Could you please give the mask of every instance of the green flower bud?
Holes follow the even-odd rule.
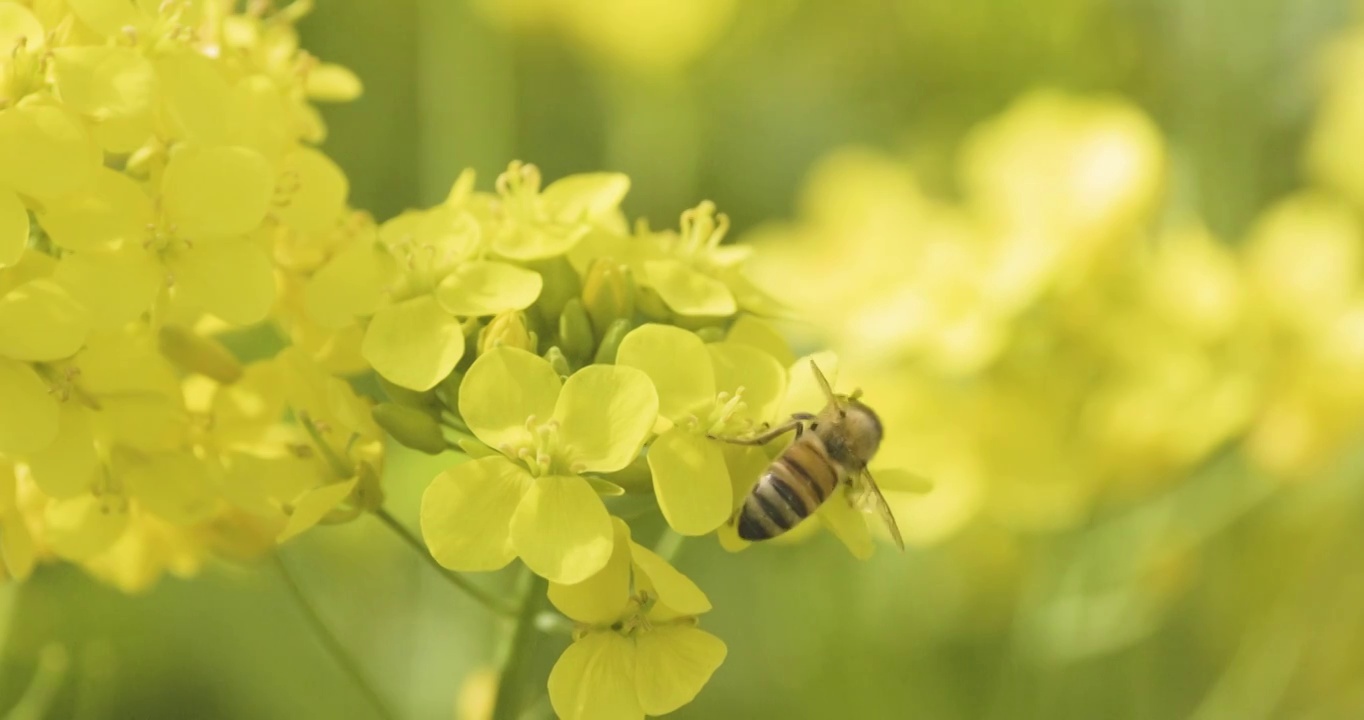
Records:
[[[650,319],[659,322],[668,323],[675,319],[675,315],[655,290],[646,287],[640,289],[637,295],[638,309]]]
[[[572,374],[572,369],[567,359],[558,346],[551,346],[544,356],[556,373],[562,377],[566,377]]]
[[[543,281],[541,292],[533,307],[541,315],[540,319],[552,327],[568,302],[579,297],[581,293],[581,283],[577,272],[565,257],[560,257],[547,260],[527,263],[527,267],[541,274]]]
[[[536,334],[527,327],[525,314],[519,311],[509,311],[497,315],[479,332],[477,350],[480,355],[493,347],[505,346],[535,352],[537,344]]]
[[[396,440],[407,447],[434,455],[439,454],[448,448],[440,426],[436,419],[419,409],[394,403],[380,403],[373,408],[372,415],[377,424]]]
[[[608,258],[599,258],[590,265],[583,283],[582,302],[590,318],[598,340],[604,337],[608,328],[614,320],[632,318],[635,310],[636,285],[629,267]]]
[[[629,333],[633,326],[630,320],[622,318],[613,321],[607,329],[604,337],[599,345],[594,359],[594,363],[607,364],[613,364],[620,344],[624,337]]]
[[[243,375],[243,367],[234,355],[223,345],[213,338],[197,334],[184,327],[173,325],[164,325],[158,336],[160,351],[175,365],[188,372],[201,374],[226,385],[235,382]]]
[[[566,357],[575,363],[581,364],[591,358],[595,344],[591,322],[580,301],[575,298],[566,303],[559,317],[559,345]]]
[[[388,398],[398,405],[418,410],[434,417],[439,416],[440,402],[434,390],[422,392],[412,390],[395,384],[376,374],[380,385]]]

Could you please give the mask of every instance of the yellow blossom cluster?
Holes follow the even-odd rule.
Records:
[[[315,329],[290,299],[311,269],[363,235],[366,223],[346,207],[347,185],[343,172],[314,147],[326,132],[312,101],[349,101],[361,91],[354,75],[300,51],[294,25],[307,3],[284,7],[203,0],[138,1],[82,0],[0,3],[0,291],[0,576],[24,577],[43,559],[68,560],[129,591],[146,587],[164,572],[192,574],[210,555],[249,558],[319,522],[341,520],[380,502],[381,436],[364,401],[323,367],[345,342]],[[269,321],[307,340],[245,367],[223,344],[224,332]]]
[[[1363,242],[1356,206],[1357,162],[1340,151],[1364,125],[1354,105],[1364,68],[1356,58],[1328,97],[1308,161],[1327,189],[1306,189],[1272,203],[1241,238],[1216,238],[1195,218],[1169,209],[1168,153],[1153,122],[1126,101],[1036,91],[970,132],[957,157],[955,197],[927,192],[907,165],[871,151],[851,149],[833,154],[811,175],[797,222],[759,229],[747,239],[762,250],[757,280],[812,321],[802,332],[828,344],[856,367],[899,436],[882,454],[935,480],[936,491],[919,502],[899,505],[907,541],[933,544],[978,517],[1024,532],[1066,529],[1105,504],[1130,502],[1195,473],[1224,447],[1239,447],[1259,471],[1284,479],[1305,478],[1329,468],[1364,417],[1364,394],[1351,379],[1364,370]],[[1358,41],[1344,51],[1359,58]]]

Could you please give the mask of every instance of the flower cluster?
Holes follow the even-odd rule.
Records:
[[[629,179],[614,172],[576,175],[544,185],[536,167],[514,162],[489,191],[477,190],[472,172],[459,177],[444,203],[378,224],[348,207],[346,176],[315,147],[325,132],[312,100],[348,100],[360,92],[356,78],[299,50],[293,24],[308,6],[190,0],[145,3],[86,0],[66,3],[0,3],[0,306],[0,569],[22,580],[40,560],[65,560],[130,591],[145,587],[165,572],[192,574],[211,556],[252,558],[320,523],[342,522],[381,507],[384,438],[433,454],[456,450],[469,457],[431,482],[421,508],[421,528],[434,558],[452,571],[495,570],[517,559],[550,583],[549,598],[579,629],[550,680],[551,700],[565,717],[633,717],[670,712],[693,698],[725,656],[724,644],[695,627],[710,602],[665,559],[636,544],[607,501],[629,494],[657,506],[673,531],[689,537],[717,533],[731,550],[743,546],[726,522],[778,449],[724,442],[824,406],[807,359],[796,359],[779,332],[758,317],[778,308],[745,274],[750,249],[724,243],[729,221],[708,201],[684,213],[677,231],[630,225],[619,210]],[[841,496],[818,515],[860,557],[873,549],[866,521]],[[278,341],[263,358],[244,364],[232,350],[234,330],[270,328]],[[373,370],[388,399],[374,406],[343,378]],[[834,357],[819,363],[833,377]]]
[[[518,559],[554,586],[549,597],[583,628],[551,684],[556,705],[572,705],[572,716],[600,717],[608,700],[564,682],[604,663],[623,672],[603,688],[625,683],[633,662],[685,663],[693,643],[701,642],[714,660],[682,685],[655,688],[661,695],[640,695],[631,712],[664,712],[692,698],[724,654],[718,641],[690,628],[707,607],[703,596],[662,559],[638,547],[623,551],[625,526],[608,511],[609,501],[629,494],[657,506],[674,532],[691,537],[718,532],[731,549],[741,545],[727,522],[778,448],[741,447],[725,441],[780,422],[796,411],[817,412],[825,404],[806,359],[797,360],[776,329],[754,314],[776,307],[744,274],[748,249],[722,244],[729,221],[708,201],[682,214],[679,230],[654,231],[642,224],[631,228],[618,209],[630,183],[624,176],[608,173],[573,175],[544,186],[536,167],[514,162],[488,192],[477,190],[470,172],[458,178],[444,203],[403,214],[377,227],[372,237],[336,253],[307,277],[300,291],[305,317],[330,334],[351,336],[360,358],[378,373],[390,399],[374,408],[373,418],[398,442],[433,455],[453,449],[469,457],[435,477],[423,496],[420,528],[434,558],[447,569],[464,572],[498,570]],[[828,502],[818,515],[861,557],[873,550],[868,524],[849,502]],[[677,586],[692,588],[690,597],[669,598]],[[820,360],[828,373],[837,369],[832,357]]]
[[[971,132],[958,156],[959,199],[931,195],[906,165],[865,150],[835,153],[812,175],[798,222],[758,230],[748,239],[765,252],[753,271],[759,282],[816,322],[817,338],[855,362],[879,409],[901,432],[884,452],[889,462],[912,460],[939,488],[921,502],[901,506],[909,541],[935,543],[977,516],[1023,531],[1068,529],[1102,503],[1127,502],[1185,478],[1232,442],[1264,473],[1287,479],[1311,476],[1329,467],[1364,417],[1364,397],[1349,379],[1364,371],[1360,268],[1364,241],[1352,201],[1358,168],[1341,152],[1313,151],[1317,176],[1343,194],[1303,190],[1268,207],[1239,244],[1223,244],[1195,219],[1165,210],[1167,155],[1153,122],[1123,101],[1038,92]],[[1316,146],[1338,148],[1362,127],[1353,108],[1360,64],[1350,81],[1343,80],[1315,137]]]
[[[346,101],[361,91],[353,74],[301,52],[293,25],[308,5],[301,2],[275,11],[263,2],[237,13],[232,3],[203,0],[40,2],[0,1],[0,250],[0,575],[24,578],[41,559],[64,559],[130,591],[145,587],[164,572],[191,574],[211,555],[251,557],[319,522],[344,519],[380,502],[381,436],[364,401],[325,368],[336,366],[328,349],[345,342],[319,330],[292,300],[314,268],[374,230],[347,208],[345,175],[314,146],[326,133],[312,101]],[[272,357],[245,366],[226,348],[224,333],[269,321],[300,340]]]

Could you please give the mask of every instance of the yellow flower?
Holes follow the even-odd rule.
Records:
[[[421,515],[422,532],[435,559],[454,570],[496,570],[519,556],[534,572],[555,582],[576,583],[598,572],[611,556],[610,521],[596,487],[610,491],[610,483],[588,481],[584,474],[617,472],[635,459],[658,415],[659,398],[647,375],[634,368],[594,365],[584,368],[563,381],[547,361],[528,352],[504,346],[490,350],[475,361],[459,384],[459,412],[476,438],[498,453],[460,464],[437,477],[425,491]]]
[[[659,393],[659,414],[671,424],[650,444],[647,459],[653,478],[654,494],[666,520],[676,531],[686,536],[710,533],[727,520],[733,511],[733,485],[749,478],[732,480],[725,459],[726,442],[718,438],[737,436],[773,419],[773,414],[786,389],[785,372],[775,359],[758,349],[730,342],[706,345],[696,334],[674,327],[649,323],[632,331],[620,342],[616,364],[637,368],[649,376]]]
[[[556,607],[581,625],[573,643],[560,657],[549,676],[549,692],[554,709],[564,720],[632,720],[671,713],[694,699],[726,657],[725,643],[696,627],[696,617],[712,609],[709,601],[696,585],[653,552],[631,541],[628,527],[618,519],[614,519],[614,540],[609,560],[599,572],[575,585],[550,584],[549,598]]]

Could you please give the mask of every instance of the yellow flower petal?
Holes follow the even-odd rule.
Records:
[[[270,165],[260,153],[244,147],[206,147],[184,146],[173,152],[163,174],[161,187],[166,216],[177,234],[190,239],[221,238],[242,235],[256,228],[266,216],[275,187],[275,177]]]
[[[649,376],[655,387],[659,398],[659,413],[668,419],[676,420],[704,405],[715,401],[717,390],[714,368],[704,342],[695,334],[677,327],[658,324],[645,324],[633,330],[621,341],[616,358],[617,365],[637,368]]]
[[[531,484],[529,473],[501,456],[493,456],[462,463],[438,475],[424,491],[421,508],[421,532],[433,557],[445,567],[459,571],[491,571],[504,567],[517,556],[511,541],[511,527],[514,514]]]
[[[822,505],[816,513],[816,517],[842,542],[857,559],[866,560],[872,556],[875,550],[875,544],[866,520],[864,514],[858,511],[847,498],[846,493],[840,489]]]
[[[211,145],[227,142],[230,134],[232,91],[217,62],[199,53],[187,49],[168,52],[158,56],[154,62],[160,86],[163,114],[172,134],[179,139]]]
[[[87,410],[73,403],[67,403],[61,407],[58,431],[54,441],[43,449],[27,457],[26,461],[35,484],[48,496],[59,499],[75,497],[90,492],[100,460],[94,445],[94,436]]]
[[[362,344],[362,354],[379,374],[389,381],[408,389],[424,391],[433,387],[449,374],[462,357],[465,345],[462,329],[458,320],[443,309],[430,294],[420,296],[379,309],[371,319]]]
[[[45,528],[44,536],[53,552],[64,559],[75,561],[86,560],[108,549],[124,532],[130,520],[126,508],[113,500],[107,501],[87,494],[76,498],[53,501],[47,506],[44,514]]]
[[[67,0],[67,4],[78,19],[97,34],[109,37],[116,36],[123,32],[125,28],[131,27],[140,29],[146,22],[138,11],[137,5],[126,0]]]
[[[771,324],[753,315],[743,313],[734,321],[726,337],[729,342],[742,344],[757,348],[771,355],[784,367],[790,367],[796,359],[785,337]]]
[[[569,585],[550,583],[547,596],[553,605],[570,618],[582,623],[601,625],[609,625],[618,619],[630,603],[631,555],[628,526],[618,518],[612,518],[614,533],[613,551],[607,564],[602,570],[581,583]]]
[[[143,452],[163,452],[170,451],[182,445],[188,433],[189,420],[184,411],[173,399],[166,397],[148,396],[136,397],[102,399],[102,410],[94,417],[97,433],[115,442]]]
[[[635,543],[631,543],[632,558],[637,571],[647,577],[647,586],[656,593],[660,602],[678,615],[693,616],[709,612],[712,608],[710,601],[697,585],[657,554]],[[637,577],[636,582],[640,583],[644,581]]]
[[[530,569],[550,581],[565,584],[582,582],[605,567],[613,551],[613,527],[602,501],[583,478],[576,476],[544,476],[534,480],[511,520],[512,543],[518,554]]]
[[[64,248],[79,251],[93,249],[116,240],[124,240],[133,245],[140,245],[148,233],[148,227],[154,220],[153,204],[141,184],[124,174],[109,168],[99,168],[87,186],[76,192],[66,195],[44,204],[43,212],[39,214],[38,221],[53,241]]]
[[[292,511],[286,524],[275,540],[282,544],[313,527],[351,495],[357,483],[357,479],[322,486],[307,492],[293,503]]]
[[[630,188],[630,177],[620,173],[584,173],[567,176],[555,181],[545,188],[541,195],[542,200],[557,222],[572,223],[597,219],[617,209]]]
[[[644,713],[640,706],[635,678],[636,653],[633,641],[613,632],[593,632],[573,643],[558,660],[549,676],[548,688],[552,706],[561,720],[642,720]]]
[[[398,269],[395,259],[382,245],[367,241],[355,242],[333,258],[313,275],[305,289],[304,302],[308,317],[325,329],[337,329],[349,325],[358,316],[370,315],[381,303],[388,288],[398,278]]]
[[[91,327],[89,313],[58,284],[48,279],[38,279],[25,284],[13,290],[0,299],[0,356],[29,361],[48,361],[69,357],[79,350],[89,333]]]
[[[26,248],[29,236],[30,224],[27,210],[16,194],[0,188],[0,268],[12,265],[18,262]]]
[[[707,345],[715,371],[717,389],[734,394],[738,388],[743,388],[742,396],[745,408],[735,413],[735,418],[751,420],[755,423],[767,422],[771,420],[784,399],[786,391],[786,369],[767,353],[759,349],[732,342],[722,342]]]
[[[133,48],[102,46],[61,47],[53,51],[53,67],[55,84],[64,104],[81,113],[88,115],[97,115],[102,119],[112,116],[128,117],[148,112],[156,95],[156,77],[153,64]]]
[[[0,156],[5,159],[0,165],[0,184],[25,194],[47,200],[78,190],[90,182],[102,164],[102,153],[78,116],[58,106],[35,103],[0,111]]]
[[[204,310],[233,325],[249,325],[263,320],[269,313],[276,295],[275,276],[272,263],[266,251],[254,242],[245,238],[197,243],[168,263],[173,280],[176,301],[192,308]]]
[[[723,282],[695,270],[679,261],[671,260],[653,260],[644,262],[642,270],[642,282],[654,289],[670,309],[679,314],[689,316],[724,317],[734,314],[737,310],[737,303],[732,292]]]
[[[286,158],[284,164],[285,180],[280,184],[292,190],[284,204],[277,208],[278,215],[285,223],[303,232],[315,232],[334,226],[340,218],[345,206],[349,188],[345,174],[332,160],[319,151],[302,146]]]
[[[732,510],[732,486],[720,443],[682,428],[675,428],[658,437],[650,447],[647,458],[652,475],[657,502],[668,524],[681,535],[698,536],[713,531],[729,518]]]
[[[53,277],[76,301],[89,310],[92,325],[95,329],[108,330],[117,329],[138,318],[152,306],[165,280],[163,270],[155,257],[135,246],[125,246],[116,251],[72,253],[64,256],[58,265]]]
[[[488,350],[472,364],[461,383],[459,395],[459,409],[462,417],[477,437],[490,447],[497,448],[502,446],[523,447],[532,442],[531,432],[527,427],[527,419],[533,417],[541,424],[552,416],[562,385],[561,379],[545,359],[523,350],[504,346]]]
[[[638,635],[635,673],[640,706],[649,715],[665,715],[689,703],[694,699],[726,657],[727,649],[724,643],[712,635],[696,628],[684,626],[663,626]]]
[[[114,472],[123,483],[127,492],[141,503],[142,507],[172,524],[189,525],[207,519],[218,506],[216,467],[188,452],[173,452],[142,457],[120,456],[115,459]]]
[[[26,50],[40,50],[45,46],[46,32],[42,24],[29,9],[15,2],[0,3],[0,48],[4,48],[6,53],[11,52],[18,47],[22,39]]]
[[[572,375],[565,383],[555,406],[554,418],[559,422],[563,459],[570,467],[580,466],[589,471],[612,472],[622,469],[635,459],[658,417],[658,398],[652,383],[643,372],[633,368],[617,366],[591,365]]]
[[[472,261],[459,266],[442,280],[436,291],[436,296],[444,308],[452,314],[471,317],[492,315],[506,311],[523,309],[530,306],[540,296],[543,280],[539,273],[512,265],[494,261]]]

